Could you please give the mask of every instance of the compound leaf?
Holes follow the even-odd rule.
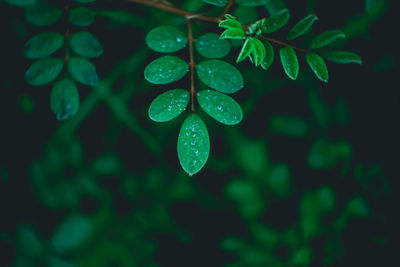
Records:
[[[199,104],[203,110],[216,120],[224,124],[229,125],[234,125],[239,123],[243,119],[243,114],[240,105],[231,97],[213,90],[203,90],[197,93],[197,97]]]
[[[50,107],[56,116],[57,120],[65,120],[75,115],[79,108],[79,93],[75,82],[68,78],[63,78],[55,83],[52,89],[50,96]]]
[[[263,32],[266,33],[270,33],[274,32],[278,30],[286,25],[290,18],[290,13],[288,9],[282,9],[282,10],[272,15],[266,19],[265,24],[263,27]]]
[[[318,49],[326,46],[338,39],[342,39],[346,37],[343,31],[339,30],[331,30],[320,34],[321,35],[316,36],[312,41],[311,46],[312,49]]]
[[[64,42],[64,36],[61,34],[53,32],[41,32],[35,36],[27,42],[24,48],[24,54],[26,58],[33,59],[37,58],[46,57],[52,54],[58,50],[63,46]]]
[[[221,92],[226,93],[235,93],[243,87],[243,79],[241,73],[232,65],[221,60],[214,59],[201,62],[196,68],[197,74],[199,78],[203,83],[212,88]]]
[[[186,108],[189,102],[190,95],[188,91],[183,89],[174,89],[164,93],[160,95],[154,100],[150,106],[148,114],[150,118],[154,121],[159,122],[165,122],[173,119],[182,113]]]
[[[351,63],[362,64],[362,60],[360,56],[354,53],[345,51],[330,51],[332,52],[328,52],[323,55],[325,59],[336,63],[345,64]]]
[[[219,35],[214,33],[206,33],[197,39],[195,43],[195,47],[199,54],[200,54],[205,57],[210,58],[221,58],[227,55],[230,51],[231,46],[229,41],[219,39]]]
[[[98,82],[99,78],[96,72],[96,67],[88,60],[84,58],[74,57],[69,60],[68,65],[68,70],[71,75],[72,78],[78,82],[89,86],[95,86]]]
[[[36,86],[40,86],[45,85],[53,81],[61,73],[64,64],[63,60],[56,58],[43,58],[33,63],[25,73],[25,80],[31,85]]]
[[[27,23],[31,24],[35,26],[47,26],[52,24],[56,22],[61,18],[62,14],[62,10],[54,5],[47,2],[38,2],[38,3],[32,6],[27,7],[25,10],[25,18],[27,22]]]
[[[144,76],[148,82],[155,84],[167,84],[179,80],[184,77],[189,70],[188,64],[183,60],[175,56],[165,56],[157,59],[153,61],[145,68]]]
[[[308,64],[318,78],[322,81],[327,83],[328,81],[328,72],[327,67],[324,60],[318,55],[314,53],[310,53],[306,55],[306,60]]]
[[[146,37],[146,42],[149,47],[153,50],[157,52],[166,53],[172,53],[180,50],[184,48],[187,44],[187,39],[185,35],[177,28],[173,26],[161,26],[151,30]]]
[[[269,69],[273,62],[275,57],[274,53],[274,49],[272,45],[269,42],[265,41],[264,40],[265,53],[265,57],[263,61],[261,63],[261,67],[265,70]]]
[[[284,47],[280,49],[280,54],[281,62],[286,74],[293,80],[296,80],[299,72],[299,65],[297,57],[295,52],[293,48],[289,47]]]
[[[310,14],[304,18],[297,23],[289,32],[286,39],[288,40],[292,40],[299,37],[308,31],[316,20],[318,20],[318,17],[314,14]]]
[[[73,8],[69,13],[68,19],[71,24],[80,27],[85,27],[93,23],[95,18],[95,12],[90,9],[86,7],[78,6],[80,7]]]
[[[210,150],[210,144],[208,132],[206,127],[203,121],[195,114],[190,114],[183,123],[179,134],[177,148],[179,161],[183,169],[190,175],[197,173],[205,164],[208,158]]]
[[[83,57],[92,58],[97,57],[103,54],[104,50],[103,47],[97,39],[90,33],[86,31],[81,31],[75,33],[71,35],[70,40],[70,45],[72,50],[78,55]]]

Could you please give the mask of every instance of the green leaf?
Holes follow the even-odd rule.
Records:
[[[228,1],[229,0],[203,0],[203,2],[217,6],[222,7],[226,6],[226,5]]]
[[[323,57],[328,60],[336,63],[345,64],[351,63],[362,64],[362,60],[360,56],[354,53],[345,51],[332,51],[324,54]]]
[[[220,35],[220,39],[245,39],[245,34],[243,30],[244,29],[241,29],[231,28],[226,30]]]
[[[238,63],[242,61],[251,54],[254,49],[255,49],[255,45],[253,41],[255,39],[251,37],[250,37],[248,38],[247,38],[243,45],[243,46],[237,58],[236,63]]]
[[[196,69],[199,79],[205,84],[210,87],[221,92],[226,93],[235,93],[243,87],[243,79],[241,73],[232,65],[220,60],[213,59],[201,62]]]
[[[189,175],[192,175],[200,171],[200,170],[205,164],[208,158],[210,150],[210,144],[208,132],[206,127],[203,121],[197,115],[193,113],[188,116],[182,125],[181,129],[179,134],[177,147],[178,155],[179,160],[182,167]]]
[[[252,34],[260,35],[266,28],[265,29],[266,18],[262,18],[264,19],[257,20],[257,21],[253,23],[248,26],[247,31],[248,35],[254,35]]]
[[[292,137],[302,137],[306,136],[309,132],[309,128],[306,122],[301,118],[296,116],[286,115],[275,115],[270,118],[269,125],[270,128],[269,131],[275,133],[285,136]]]
[[[166,53],[171,53],[176,52],[184,48],[187,44],[187,39],[185,35],[177,28],[172,26],[161,26],[151,30],[146,37],[146,42],[149,47],[153,50],[157,52]]]
[[[265,4],[269,1],[271,0],[236,0],[237,4],[245,6],[255,7],[256,6],[260,6]]]
[[[95,12],[90,9],[86,7],[79,6],[77,7],[72,9],[69,13],[68,19],[71,24],[80,27],[85,27],[93,23],[95,18]]]
[[[207,33],[199,37],[195,42],[195,47],[198,53],[205,57],[210,58],[220,58],[224,57],[228,54],[229,54],[231,46],[229,41],[219,39],[219,35],[214,33]]]
[[[326,46],[338,39],[345,38],[345,35],[343,31],[339,30],[331,30],[320,34],[321,35],[316,36],[312,41],[311,46],[312,49],[318,49]]]
[[[266,52],[265,53],[265,57],[263,61],[261,63],[261,67],[265,70],[269,69],[273,62],[275,57],[274,53],[274,49],[272,45],[269,42],[265,41],[263,41]]]
[[[188,91],[183,89],[174,89],[164,93],[160,95],[154,100],[150,106],[148,114],[151,119],[157,122],[165,122],[173,119],[182,113],[186,109],[189,102],[190,95]]]
[[[290,78],[293,80],[296,80],[299,72],[299,65],[297,57],[295,52],[293,48],[289,47],[284,47],[280,49],[280,56],[283,68],[284,68],[285,72],[288,76]]]
[[[6,3],[16,6],[21,7],[26,7],[31,6],[37,3],[37,0],[5,0]]]
[[[95,86],[98,82],[99,78],[96,72],[96,67],[88,60],[83,58],[75,57],[74,57],[69,60],[68,66],[68,70],[71,75],[72,78],[78,82],[89,86]]]
[[[37,58],[46,57],[52,54],[58,50],[63,46],[64,42],[64,36],[61,34],[53,32],[41,32],[35,36],[27,42],[24,48],[24,54],[26,58],[33,59]]]
[[[286,39],[288,40],[292,40],[299,37],[308,31],[316,20],[318,20],[318,17],[314,14],[310,14],[298,22],[289,32]]]
[[[203,110],[216,120],[224,124],[229,125],[233,125],[237,124],[242,120],[243,116],[241,108],[239,104],[232,98],[224,94],[211,90],[203,90],[197,93],[197,97],[199,104]]]
[[[31,24],[35,26],[47,26],[53,24],[59,20],[61,18],[62,14],[62,10],[54,5],[47,2],[39,2],[38,4],[31,6],[30,6],[25,9],[25,18],[27,22],[27,23]]]
[[[227,14],[228,15],[225,15],[227,19],[222,21],[219,23],[219,27],[225,28],[228,29],[234,28],[235,29],[242,29],[242,25],[232,16]]]
[[[157,59],[152,62],[146,67],[144,71],[144,75],[145,79],[151,83],[156,84],[167,84],[179,80],[184,77],[189,70],[188,64],[183,60],[175,56],[165,56]]]
[[[63,78],[55,83],[52,89],[50,96],[50,107],[56,116],[57,120],[65,120],[75,115],[79,108],[79,93],[76,85],[71,79],[67,78]]]
[[[317,77],[322,81],[327,83],[328,81],[328,72],[327,67],[324,60],[318,55],[314,53],[310,53],[306,55],[306,60],[308,64],[311,68]]]
[[[274,32],[278,30],[286,25],[290,18],[290,13],[288,9],[283,9],[277,13],[274,14],[266,19],[264,33],[270,33]]]
[[[263,44],[260,40],[256,39],[253,40],[254,45],[254,49],[251,54],[251,58],[253,59],[253,63],[254,63],[256,67],[258,67],[264,59],[266,55],[266,51],[264,46]]]
[[[83,57],[92,58],[97,57],[103,54],[104,50],[102,46],[98,40],[90,33],[86,31],[81,31],[75,33],[71,35],[70,40],[70,45],[72,50],[78,55]]]
[[[25,74],[25,80],[31,85],[36,86],[40,86],[45,85],[53,81],[61,72],[64,64],[63,60],[56,58],[44,58],[40,59],[31,65]]]

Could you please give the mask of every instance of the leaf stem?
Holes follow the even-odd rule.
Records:
[[[267,40],[274,43],[284,46],[287,46],[299,51],[307,54],[309,51],[305,49],[297,47],[282,41],[274,39],[261,35],[260,36],[262,39]]]
[[[194,79],[194,72],[195,64],[194,60],[193,43],[194,42],[192,30],[192,21],[189,19],[187,19],[188,34],[189,50],[189,54],[190,62],[189,60],[190,72],[190,81],[191,85],[190,89],[191,103],[191,110],[193,114],[195,110],[194,107],[194,98],[196,91],[195,92]]]

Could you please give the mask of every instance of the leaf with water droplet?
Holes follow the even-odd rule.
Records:
[[[203,2],[214,5],[219,7],[223,7],[227,4],[228,0],[203,0]]]
[[[226,93],[234,93],[243,88],[243,79],[241,73],[234,66],[221,60],[214,59],[201,62],[196,68],[197,74],[199,78],[203,83],[212,88],[221,92]]]
[[[207,33],[199,37],[195,42],[195,47],[198,53],[205,57],[210,58],[220,58],[224,57],[229,53],[231,46],[229,41],[225,40],[219,39],[219,35],[214,33]]]
[[[63,60],[56,58],[43,58],[33,63],[25,73],[25,80],[31,85],[36,86],[40,86],[45,85],[53,81],[61,72],[64,64]]]
[[[354,53],[345,51],[331,51],[324,54],[323,55],[324,58],[328,60],[336,63],[345,64],[351,63],[362,64],[362,60],[360,56]]]
[[[243,114],[240,105],[231,97],[221,93],[211,90],[203,90],[197,93],[197,97],[199,104],[203,110],[216,120],[224,124],[229,125],[234,125],[240,123],[243,117]]]
[[[166,53],[171,53],[176,52],[184,48],[187,44],[187,39],[185,35],[177,28],[173,26],[161,26],[151,30],[146,37],[146,42],[149,47],[153,50],[157,52]]]
[[[328,70],[324,60],[318,55],[314,53],[310,53],[306,55],[306,60],[308,64],[318,78],[322,81],[327,83],[328,81],[329,76],[328,74]]]
[[[286,25],[290,18],[290,13],[288,9],[282,9],[282,10],[274,14],[267,18],[263,27],[263,33],[270,33],[274,32],[278,30]]]
[[[295,52],[293,48],[289,47],[284,47],[280,49],[280,54],[281,62],[286,74],[293,80],[296,80],[299,72],[299,65],[297,57]]]
[[[77,6],[79,7],[74,8],[69,12],[68,19],[71,24],[80,27],[85,27],[93,23],[96,15],[95,12],[90,9],[86,7],[81,6]]]
[[[63,78],[55,83],[52,89],[50,96],[50,107],[56,116],[57,120],[65,120],[75,115],[79,108],[79,93],[76,85],[71,79],[67,78]]]
[[[38,2],[34,5],[30,6],[25,9],[25,19],[28,24],[31,24],[35,26],[47,26],[53,24],[59,20],[61,18],[62,14],[62,10],[49,2],[37,1]]]
[[[180,89],[174,89],[166,92],[160,95],[154,100],[150,106],[148,114],[151,119],[157,122],[165,122],[173,119],[182,113],[186,109],[189,102],[190,96],[188,90]]]
[[[86,31],[81,31],[75,33],[71,35],[70,40],[70,45],[72,50],[78,55],[83,57],[92,58],[97,57],[103,54],[104,50],[102,46],[98,40],[90,33]]]
[[[206,127],[203,121],[196,114],[192,113],[186,119],[182,125],[179,135],[178,140],[177,148],[179,161],[183,169],[190,175],[197,173],[205,164],[208,158],[210,150],[210,144],[208,132]]]
[[[69,60],[68,66],[68,70],[71,75],[72,78],[78,82],[89,86],[95,86],[98,82],[98,76],[96,72],[96,67],[89,60],[82,58],[74,57]]]
[[[144,71],[144,75],[145,79],[151,83],[156,84],[167,84],[179,80],[184,77],[189,70],[188,64],[182,59],[175,56],[165,56],[157,59],[148,64]]]
[[[273,62],[275,57],[274,50],[273,46],[268,42],[267,41],[263,41],[264,45],[266,52],[265,50],[265,55],[264,59],[261,63],[261,67],[265,70],[269,69]]]
[[[289,32],[286,39],[288,40],[292,40],[299,37],[308,31],[316,20],[318,20],[318,17],[314,14],[310,14],[304,18],[297,23]]]
[[[341,30],[332,30],[319,34],[321,35],[316,36],[312,41],[311,46],[312,49],[318,49],[329,45],[335,41],[339,39],[343,39],[346,37],[344,32]]]
[[[64,37],[62,34],[54,32],[41,32],[35,36],[27,42],[24,48],[24,54],[26,58],[32,59],[45,57],[49,56],[58,50],[63,46],[64,42]]]

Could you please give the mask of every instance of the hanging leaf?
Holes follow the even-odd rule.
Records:
[[[65,120],[75,115],[79,108],[79,93],[76,85],[71,79],[67,78],[63,78],[54,84],[50,96],[50,107],[56,116],[57,120]]]
[[[250,56],[251,56],[251,58],[256,67],[258,67],[264,59],[266,55],[266,51],[264,46],[262,42],[260,40],[256,39],[253,40],[254,46],[254,48]]]
[[[61,34],[53,32],[42,32],[35,36],[27,42],[24,48],[24,54],[26,58],[33,59],[49,56],[58,50],[63,46],[64,42],[64,36]]]
[[[30,6],[25,9],[25,16],[26,22],[35,26],[47,26],[53,24],[59,20],[61,18],[62,14],[62,10],[54,5],[47,2],[38,2],[36,5]]]
[[[334,42],[335,40],[340,39],[344,39],[345,37],[345,35],[343,31],[339,30],[332,30],[322,33],[314,38],[312,41],[311,46],[312,49],[318,49],[326,46]]]
[[[80,27],[84,27],[88,26],[94,22],[95,16],[95,12],[90,9],[86,7],[79,6],[77,7],[72,9],[69,13],[68,19],[71,24]]]
[[[208,158],[210,150],[210,144],[208,132],[206,127],[203,121],[195,114],[190,114],[184,122],[182,126],[179,134],[177,148],[179,161],[183,169],[190,175],[197,173],[205,164]]]
[[[274,49],[272,45],[269,42],[265,41],[264,40],[265,53],[265,57],[263,61],[261,63],[261,67],[265,70],[269,69],[273,62],[275,57],[274,53]]]
[[[280,49],[280,56],[283,68],[284,68],[285,72],[288,76],[290,78],[293,80],[296,80],[299,72],[299,65],[297,57],[295,52],[293,48],[289,47],[284,47]]]
[[[220,36],[219,38],[222,39],[245,39],[245,34],[243,30],[241,29],[230,28],[230,29],[225,30]]]
[[[189,70],[188,64],[183,60],[175,56],[165,56],[157,59],[152,62],[145,68],[144,76],[148,82],[155,84],[167,84],[179,80],[184,77]]]
[[[232,65],[220,60],[213,59],[201,62],[196,69],[199,79],[205,84],[210,87],[221,92],[226,93],[235,93],[243,87],[243,79],[241,73]]]
[[[69,60],[68,66],[68,70],[71,75],[72,78],[78,82],[83,84],[94,87],[93,86],[97,85],[99,79],[97,74],[96,71],[96,67],[88,60],[83,58],[75,57],[74,57]]]
[[[229,0],[203,0],[203,2],[217,6],[222,7],[226,6],[226,5],[228,1]]]
[[[254,38],[252,37],[248,37],[250,38],[247,38],[243,45],[243,46],[237,58],[236,63],[238,63],[242,61],[251,54],[254,49],[255,49],[255,45],[253,41]]]
[[[263,31],[265,33],[270,33],[274,32],[278,30],[286,25],[290,18],[290,13],[288,9],[282,9],[282,10],[274,14],[266,19],[265,24]]]
[[[102,46],[98,40],[90,33],[86,31],[81,31],[75,33],[71,35],[70,40],[70,45],[72,50],[78,55],[83,57],[92,58],[97,57],[103,54],[104,50]]]
[[[311,68],[317,77],[322,81],[327,83],[328,81],[328,72],[327,67],[324,60],[318,55],[314,53],[310,53],[306,55],[306,60],[308,64]]]
[[[245,6],[255,7],[256,6],[260,6],[265,4],[269,1],[271,0],[236,0],[237,4]]]
[[[328,52],[323,55],[325,59],[336,63],[345,64],[351,63],[362,64],[362,60],[360,56],[356,54],[351,52],[341,51],[330,51],[332,52]]]
[[[318,20],[318,17],[314,14],[310,14],[298,22],[289,32],[286,39],[288,40],[292,40],[297,38],[299,37],[308,31],[316,20]]]
[[[183,89],[173,89],[162,94],[155,99],[150,106],[149,111],[149,116],[153,121],[160,122],[165,122],[173,119],[182,113],[186,109],[189,102],[190,95],[188,91]]]
[[[219,35],[214,33],[207,33],[199,37],[195,42],[195,47],[198,53],[205,57],[210,58],[220,58],[224,57],[228,54],[229,54],[231,46],[229,42],[229,41],[219,39]]]
[[[25,74],[25,80],[31,85],[36,86],[40,86],[45,85],[53,81],[61,72],[64,64],[63,60],[56,58],[44,58],[40,59],[31,65]]]
[[[185,35],[177,28],[172,26],[161,26],[151,30],[146,37],[146,42],[149,47],[153,50],[157,52],[166,53],[171,53],[176,52],[186,47],[187,43],[187,39]]]
[[[197,93],[197,97],[199,104],[203,110],[216,120],[224,124],[229,125],[233,125],[237,124],[242,120],[243,116],[241,108],[239,104],[232,98],[224,94],[211,90],[203,90]]]
[[[31,6],[37,3],[38,0],[5,0],[6,3],[16,6],[21,7],[26,7]]]

